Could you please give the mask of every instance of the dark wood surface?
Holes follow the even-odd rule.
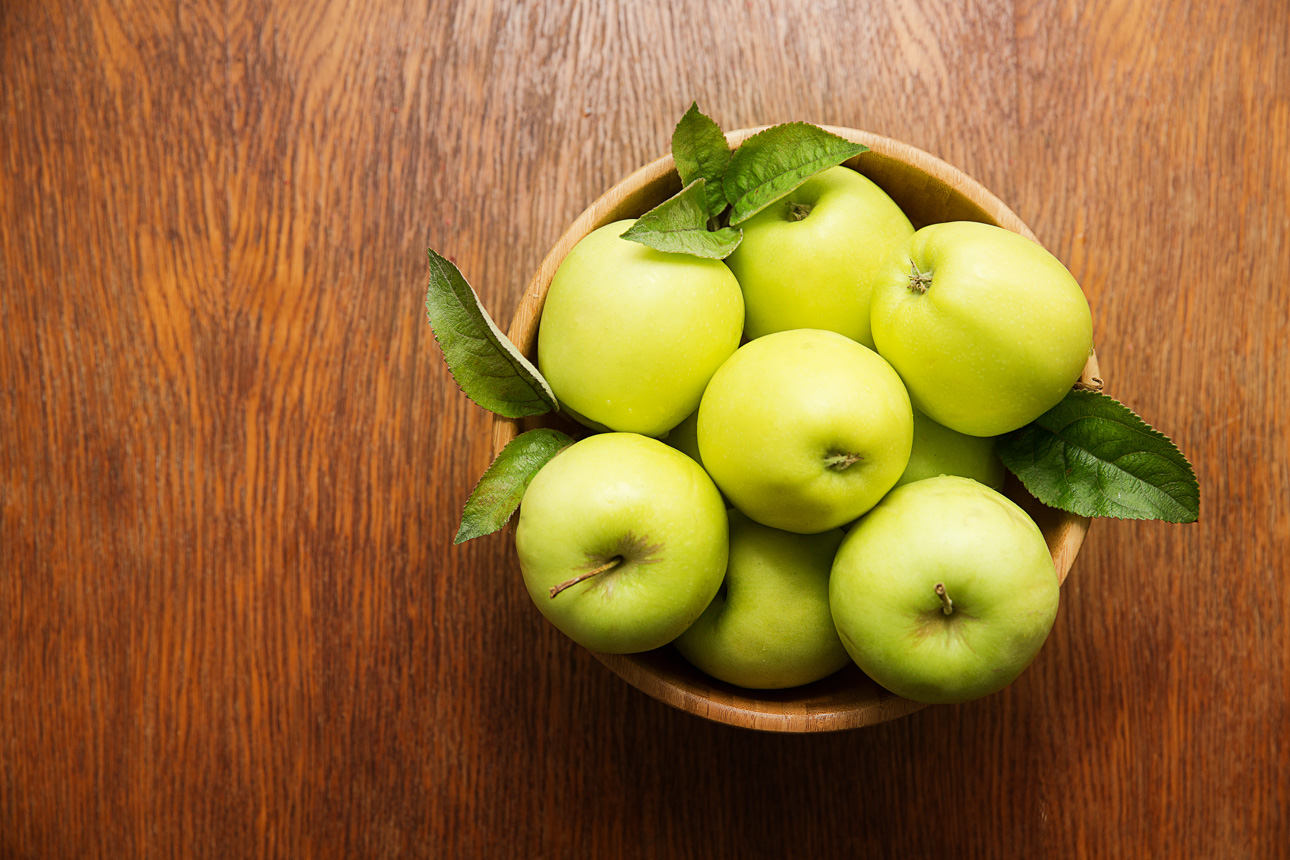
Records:
[[[1285,857],[1290,851],[1290,357],[1290,6],[1279,0],[1200,2],[496,3],[5,0],[0,9],[0,857],[11,858],[958,856]],[[693,97],[728,129],[798,118],[877,131],[940,155],[993,189],[1077,275],[1089,296],[1108,390],[1174,437],[1195,463],[1204,495],[1199,525],[1097,521],[1066,586],[1056,629],[1037,662],[1011,689],[977,703],[929,709],[885,726],[826,736],[772,736],[720,726],[668,709],[630,688],[541,620],[519,584],[513,550],[501,536],[452,547],[459,509],[489,457],[489,416],[455,391],[421,311],[426,246],[453,256],[499,320],[509,319],[527,279],[569,220],[618,177],[666,150],[672,126]]]

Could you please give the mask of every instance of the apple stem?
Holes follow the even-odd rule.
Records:
[[[1099,392],[1103,390],[1104,386],[1104,381],[1098,376],[1095,375],[1088,378],[1087,380],[1083,377],[1076,381],[1072,388],[1078,391],[1088,391]]]
[[[620,565],[623,561],[623,556],[615,556],[604,564],[558,585],[550,588],[550,596],[553,600],[558,594],[566,589],[597,575],[613,569]]]
[[[944,583],[937,583],[935,586],[935,591],[941,602],[942,606],[942,612],[947,616],[953,613],[953,602],[948,595]]]
[[[911,260],[910,290],[918,294],[925,294],[928,290],[932,282],[932,272],[929,270],[925,272],[919,269],[916,264]]]
[[[789,221],[796,222],[803,220],[807,217],[813,208],[810,204],[794,202],[789,205],[788,218]]]
[[[840,453],[825,458],[825,467],[841,472],[857,462],[864,460],[861,455],[853,453]]]

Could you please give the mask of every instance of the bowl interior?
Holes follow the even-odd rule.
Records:
[[[783,691],[750,691],[720,682],[694,668],[669,646],[642,654],[595,656],[625,680],[658,700],[708,719],[759,730],[785,732],[815,732],[854,728],[894,719],[926,707],[886,691],[853,666],[812,684]],[[969,220],[995,224],[1035,240],[1029,228],[996,197],[957,169],[909,145],[851,128],[825,127],[870,149],[845,163],[874,181],[904,210],[916,228],[937,222]],[[529,283],[507,335],[530,360],[536,361],[537,332],[543,303],[553,275],[569,250],[592,230],[614,221],[638,216],[681,189],[670,154],[653,161],[614,186],[582,213],[550,251]],[[1010,475],[1003,491],[1031,514],[1045,535],[1060,581],[1065,581],[1087,530],[1090,520],[1042,506]],[[494,456],[518,433],[536,426],[554,426],[579,437],[589,432],[561,415],[550,415],[519,421],[496,416],[493,427]],[[1083,380],[1099,384],[1096,356],[1090,357]],[[732,147],[759,129],[746,129],[726,135]]]

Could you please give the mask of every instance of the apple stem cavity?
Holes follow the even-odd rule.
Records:
[[[813,208],[810,204],[798,202],[792,202],[789,207],[788,214],[788,220],[792,222],[802,221],[809,215]]]
[[[552,600],[562,591],[599,574],[607,572],[619,566],[625,559],[621,556],[615,556],[606,563],[549,589]]]
[[[854,453],[838,453],[825,458],[825,463],[826,467],[839,472],[843,471],[852,465],[864,459],[861,455]]]
[[[941,602],[941,610],[947,616],[953,614],[953,602],[947,593],[946,586],[942,583],[935,584],[935,591]]]
[[[932,270],[923,271],[918,268],[916,263],[911,260],[911,271],[909,288],[913,292],[920,295],[925,294],[931,286],[932,280]]]

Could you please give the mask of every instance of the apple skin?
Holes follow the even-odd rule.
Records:
[[[674,646],[688,661],[712,677],[742,687],[754,689],[780,689],[802,685],[829,676],[851,662],[834,627],[829,604],[829,577],[834,555],[845,534],[838,529],[815,535],[796,534],[763,526],[734,511],[730,517],[730,558],[723,586],[698,620],[675,640]]]
[[[557,269],[545,301],[538,334],[538,366],[561,404],[572,417],[590,427],[661,436],[696,409],[711,374],[738,348],[744,317],[742,293],[732,273],[721,261],[661,252],[619,237],[634,221],[617,221],[591,232],[573,247]]]
[[[1061,401],[1078,379],[1092,349],[1091,311],[1081,288],[1060,261],[1036,243],[1003,228],[972,222],[932,224],[913,234],[904,250],[889,258],[872,298],[872,327],[878,352],[894,366],[908,388],[913,405],[938,423],[970,436],[997,436],[1024,426]],[[916,271],[924,274],[920,284],[910,274]]]
[[[672,429],[662,441],[685,454],[702,466],[703,465],[700,452],[698,448],[697,427],[698,411],[697,409]]]
[[[1059,586],[1055,568],[1040,529],[1016,504],[990,488],[969,479],[947,475],[913,483],[895,489],[849,531],[835,558],[830,583],[830,602],[835,625],[852,660],[876,682],[904,698],[927,703],[963,702],[997,692],[1007,686],[1031,663],[1050,631],[1058,609]],[[943,583],[954,610],[947,616],[935,588]]]
[[[706,390],[699,409],[697,435],[703,465],[733,506],[761,524],[798,533],[819,533],[839,527],[866,512],[895,484],[908,462],[912,439],[912,412],[905,389],[895,371],[875,352],[835,332],[800,329],[771,334],[745,344],[718,370]]]
[[[840,165],[823,171],[740,225],[744,238],[726,261],[743,289],[746,311],[745,332],[749,340],[782,330],[809,328],[836,331],[873,349],[870,327],[870,294],[880,271],[880,263],[907,241],[914,231],[909,219],[882,189],[860,173]],[[794,221],[792,213],[810,207],[805,217]]]
[[[1002,489],[1006,469],[996,452],[994,438],[965,435],[936,423],[915,408],[913,412],[913,442],[908,465],[898,481],[897,486],[941,475],[951,475],[971,478],[996,490]]]
[[[516,546],[526,588],[541,613],[578,644],[604,653],[632,653],[658,648],[670,642],[698,618],[718,590],[726,568],[728,553],[728,522],[725,506],[713,482],[696,462],[659,441],[636,434],[610,433],[590,436],[561,451],[534,476],[523,497],[516,529]],[[617,558],[622,561],[615,567],[552,595],[549,590]]]

